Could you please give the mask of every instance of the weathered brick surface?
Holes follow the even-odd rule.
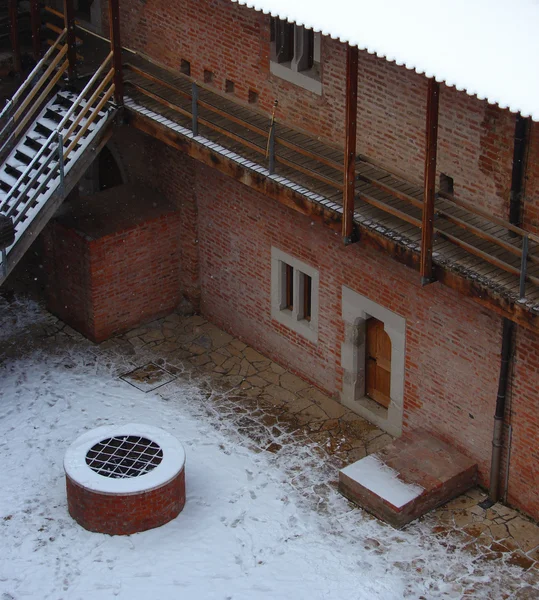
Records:
[[[335,396],[340,393],[343,373],[340,363],[340,351],[344,336],[341,308],[342,285],[347,286],[406,318],[405,426],[407,430],[423,426],[478,462],[481,483],[487,484],[490,463],[492,424],[497,387],[501,341],[501,319],[439,284],[420,287],[418,274],[361,243],[345,249],[338,235],[205,166],[176,161],[176,170],[184,170],[177,178],[186,183],[198,198],[198,247],[200,255],[201,310],[206,316]],[[279,248],[318,269],[320,274],[320,307],[318,343],[314,344],[271,318],[271,246]]]
[[[93,341],[102,341],[114,334],[125,331],[141,323],[171,312],[179,303],[181,290],[178,270],[179,216],[176,211],[155,219],[93,240],[87,239],[84,235],[57,222],[50,225],[45,233],[47,253],[45,259],[48,273],[47,302],[49,310]]]
[[[185,504],[185,472],[183,468],[175,477],[164,485],[151,491],[132,494],[108,494],[100,493],[86,489],[66,475],[66,488],[69,514],[83,527],[90,531],[114,535],[129,535],[163,525],[178,516]]]
[[[192,76],[202,83],[204,70],[214,73],[213,87],[224,92],[227,78],[235,83],[234,98],[246,103],[250,89],[259,92],[259,107],[269,113],[276,98],[279,102],[277,119],[308,131],[327,141],[344,146],[345,69],[346,59],[345,45],[324,36],[321,47],[321,72],[323,91],[321,97],[270,74],[270,17],[226,0],[184,0],[177,2],[162,0],[133,0],[122,4],[122,36],[126,45],[149,55],[178,71],[183,58],[190,62]],[[511,173],[514,115],[442,84],[440,110],[438,170],[454,178],[456,195],[501,216],[507,216]],[[365,52],[360,52],[358,103],[358,151],[415,183],[421,182],[423,178],[426,93],[426,77]],[[536,227],[539,202],[539,183],[534,176],[527,183],[530,225]],[[539,152],[537,146],[537,124],[533,129],[534,149],[529,158],[531,170],[539,169]]]

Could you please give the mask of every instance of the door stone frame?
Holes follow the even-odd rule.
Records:
[[[402,433],[404,398],[404,379],[406,320],[402,317],[362,295],[343,285],[342,290],[342,316],[344,323],[344,341],[341,346],[341,365],[344,372],[340,403],[392,435],[399,437]],[[392,347],[390,391],[391,401],[387,409],[373,400],[365,396],[365,362],[366,320],[372,316],[384,324],[384,330],[390,338]]]

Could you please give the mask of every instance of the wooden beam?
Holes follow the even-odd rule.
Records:
[[[213,151],[204,145],[184,136],[165,126],[137,112],[128,110],[130,125],[147,134],[207,165],[251,188],[302,214],[307,215],[311,220],[323,223],[334,231],[341,232],[342,228],[342,217],[339,213],[312,201],[288,187],[280,184],[264,175],[251,170]]]
[[[433,237],[434,204],[436,188],[436,167],[439,100],[439,83],[432,77],[428,82],[426,131],[426,141],[424,183],[424,191],[422,225],[421,258],[420,268],[421,282],[424,286],[433,281],[432,255]]]
[[[18,18],[18,4],[17,0],[9,0],[8,10],[9,12],[10,36],[13,56],[13,67],[15,72],[20,73],[22,69],[20,43],[19,39]]]
[[[77,59],[76,44],[75,13],[73,0],[64,0],[64,13],[65,27],[67,30],[67,42],[68,50],[67,57],[69,65],[68,72],[69,80],[72,81],[76,78],[76,63]]]
[[[119,0],[109,0],[109,17],[110,29],[111,49],[113,53],[113,58],[112,60],[115,73],[114,77],[115,93],[115,101],[118,106],[123,106],[123,99],[124,91],[122,67],[122,50],[120,32],[120,21]]]
[[[357,97],[358,75],[358,47],[347,45],[346,74],[346,106],[345,129],[345,160],[343,206],[343,223],[342,234],[344,243],[349,244],[355,241],[353,220],[354,214],[355,184],[356,141],[357,127]]]
[[[36,61],[39,61],[41,57],[41,36],[40,32],[41,28],[41,17],[40,13],[39,0],[30,0],[30,8],[31,24],[32,40],[33,56]]]

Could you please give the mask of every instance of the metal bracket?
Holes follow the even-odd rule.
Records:
[[[360,233],[359,227],[354,222],[352,232],[353,233],[349,236],[343,236],[343,242],[345,246],[351,245],[351,244],[359,242],[361,238]]]

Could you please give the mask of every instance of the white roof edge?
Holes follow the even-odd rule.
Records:
[[[539,54],[539,0],[438,0],[437,4],[429,0],[375,0],[293,0],[230,0],[238,4],[306,27],[417,72],[489,103],[539,122],[539,80],[537,65]]]

